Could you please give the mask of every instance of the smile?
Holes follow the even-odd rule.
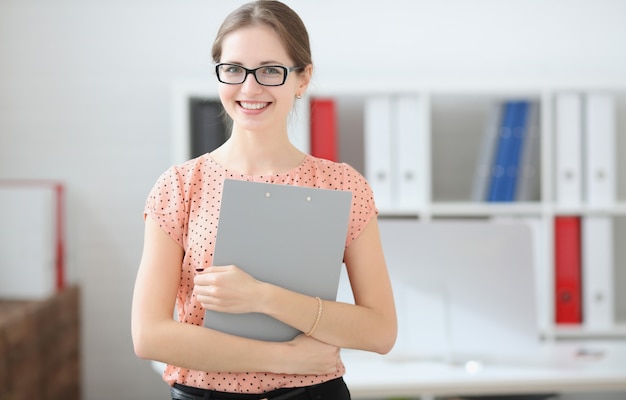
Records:
[[[259,110],[264,108],[266,107],[271,103],[266,103],[256,102],[252,103],[244,102],[239,102],[239,104],[242,108],[252,110]]]

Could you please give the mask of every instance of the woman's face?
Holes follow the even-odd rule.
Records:
[[[232,118],[237,128],[252,131],[286,131],[287,118],[292,108],[295,97],[304,93],[310,77],[311,69],[308,65],[304,75],[294,70],[288,74],[285,84],[281,86],[263,86],[258,83],[253,75],[249,74],[243,84],[234,85],[219,83],[219,94],[226,111]],[[251,69],[266,65],[281,65],[289,68],[294,66],[277,34],[269,27],[262,25],[256,25],[237,30],[226,36],[222,43],[222,53],[220,62],[236,64]]]

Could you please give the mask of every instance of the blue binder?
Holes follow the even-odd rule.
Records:
[[[495,202],[504,201],[506,173],[507,158],[509,155],[512,144],[512,131],[513,121],[515,117],[515,105],[511,102],[507,102],[503,105],[503,109],[499,133],[497,139],[497,144],[490,175],[490,182],[487,197],[487,202]]]
[[[512,133],[510,149],[509,153],[505,160],[505,171],[506,177],[504,181],[504,185],[502,201],[510,202],[515,201],[519,178],[522,166],[521,163],[521,152],[526,138],[529,103],[526,101],[518,101],[513,104],[514,110],[511,129]]]
[[[515,197],[520,168],[520,156],[526,131],[527,119],[529,105],[527,101],[507,101],[503,106],[503,112],[497,146],[491,171],[487,201],[492,202],[507,202],[514,201]]]

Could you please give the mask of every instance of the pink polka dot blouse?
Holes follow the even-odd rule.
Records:
[[[308,155],[299,166],[288,172],[273,175],[251,176],[229,171],[218,164],[207,154],[177,166],[173,166],[161,175],[149,194],[143,216],[150,216],[185,250],[181,271],[181,278],[176,301],[179,322],[203,326],[204,311],[193,295],[194,269],[211,267],[219,215],[222,187],[225,179],[232,179],[351,191],[352,195],[351,217],[346,240],[346,248],[356,238],[373,216],[377,214],[371,189],[364,177],[352,167],[344,163],[337,163]],[[212,390],[241,393],[260,393],[283,387],[305,386],[319,383],[342,376],[346,370],[341,362],[336,373],[328,375],[289,375],[260,372],[236,373],[223,373],[196,371],[169,365],[165,369],[163,379],[171,385],[175,383]]]

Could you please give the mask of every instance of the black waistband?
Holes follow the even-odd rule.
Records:
[[[294,388],[283,388],[264,393],[256,394],[248,394],[225,392],[197,388],[175,383],[172,388],[172,399],[181,400],[266,400],[297,400],[300,396],[307,399],[316,397],[308,395],[321,391],[326,391],[331,390],[336,387],[346,386],[342,378],[338,378],[320,384]]]

